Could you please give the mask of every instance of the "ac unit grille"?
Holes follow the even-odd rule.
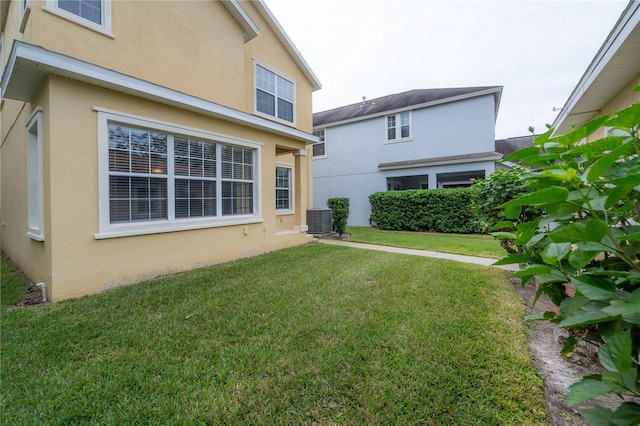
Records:
[[[323,234],[332,232],[332,209],[312,209],[307,211],[307,217],[308,233],[317,234]]]

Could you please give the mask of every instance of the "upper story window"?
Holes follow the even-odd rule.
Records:
[[[322,157],[326,157],[325,129],[320,129],[322,130],[317,130],[312,133],[319,138],[319,142],[314,144],[312,148],[312,157],[315,158]]]
[[[295,106],[295,86],[293,82],[258,64],[255,64],[255,82],[256,92],[255,105],[256,111],[293,124],[295,120],[294,114]]]
[[[45,10],[81,25],[93,30],[112,37],[111,30],[111,0],[46,0]]]
[[[100,232],[96,238],[104,238],[248,223],[260,221],[258,168],[260,155],[259,145],[199,131],[132,117],[103,112],[99,114],[100,176]]]
[[[387,130],[386,141],[397,141],[411,139],[411,112],[406,112],[388,116],[386,118],[386,128]]]

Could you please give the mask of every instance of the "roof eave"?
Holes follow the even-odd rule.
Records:
[[[307,144],[316,142],[318,138],[311,134],[209,101],[90,63],[20,41],[15,41],[4,73],[0,82],[0,92],[2,99],[12,99],[27,102],[31,101],[48,75],[55,75],[110,90],[168,105],[234,123],[287,137]]]
[[[495,152],[489,152],[485,153],[479,153],[476,155],[462,156],[433,158],[405,161],[386,163],[380,163],[377,168],[382,171],[388,170],[409,169],[414,168],[438,166],[445,165],[471,163],[487,161],[492,161],[497,162],[503,158],[502,154]]]
[[[496,117],[502,90],[502,86],[496,86],[485,90],[464,94],[419,104],[410,105],[400,108],[382,111],[374,114],[366,115],[350,119],[333,122],[330,122],[319,125],[313,125],[314,129],[318,129],[332,127],[351,123],[385,116],[400,113],[406,111],[415,110],[438,105],[462,100],[490,94],[493,95],[496,103]]]
[[[600,101],[586,110],[578,108],[580,101],[590,97],[595,97],[598,90],[604,90],[604,88],[599,88],[596,79],[601,76],[605,76],[612,71],[604,69],[628,41],[629,34],[640,31],[640,1],[630,1],[613,28],[576,85],[551,126],[555,129],[554,134],[565,134],[573,124],[579,126],[585,123],[598,114],[608,101]],[[640,69],[630,68],[628,74],[638,75]],[[619,83],[621,89],[629,84],[631,80]],[[609,102],[620,91],[616,91],[608,98]]]
[[[262,17],[267,23],[276,36],[283,45],[296,64],[298,65],[311,84],[313,92],[321,89],[322,85],[310,67],[304,59],[292,41],[288,36],[273,14],[267,6],[262,0],[252,0],[252,2]]]
[[[245,42],[246,42],[258,36],[259,30],[257,26],[242,7],[237,0],[221,0],[222,4],[238,23],[244,31]]]

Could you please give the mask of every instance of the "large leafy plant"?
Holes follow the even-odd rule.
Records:
[[[587,376],[569,388],[568,405],[573,406],[604,394],[615,393],[621,397],[621,403],[615,411],[595,404],[592,408],[579,410],[585,418],[597,425],[640,425],[640,405],[633,399],[640,397],[640,389],[638,380],[640,336],[640,169],[640,103],[594,120],[562,136],[552,136],[552,129],[536,138],[534,146],[519,150],[507,157],[505,161],[518,161],[532,168],[527,177],[535,191],[501,204],[506,220],[494,226],[496,230],[510,228],[516,231],[496,233],[498,237],[514,239],[516,244],[523,247],[523,252],[509,255],[497,263],[520,263],[525,265],[512,276],[521,277],[523,285],[534,278],[538,284],[536,300],[544,293],[559,307],[559,313],[548,312],[528,318],[548,320],[569,330],[571,335],[564,347],[563,352],[572,352],[579,340],[587,340],[599,346],[598,357],[604,372]],[[585,144],[584,139],[601,128],[618,129],[607,137]],[[541,208],[544,214],[522,220],[523,210],[530,207]]]

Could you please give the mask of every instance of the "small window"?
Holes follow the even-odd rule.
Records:
[[[606,136],[629,136],[629,132],[622,129],[611,127],[607,128],[606,129]]]
[[[280,166],[276,168],[276,210],[281,211],[288,211],[292,210],[292,167]]]
[[[312,158],[321,157],[326,157],[325,131],[325,129],[321,129],[313,132],[314,136],[319,137],[319,142],[312,145]]]
[[[386,117],[386,141],[398,141],[411,139],[411,111],[403,113],[392,115]]]
[[[260,65],[256,64],[255,69],[255,77],[256,97],[255,101],[256,111],[290,123],[294,123],[295,97],[295,86],[293,82],[283,77]]]
[[[44,9],[49,12],[101,33],[111,36],[111,0],[46,0],[46,5]]]
[[[42,158],[42,108],[37,108],[27,125],[27,195],[28,225],[27,236],[38,241],[44,241],[44,221],[43,198],[43,181]]]

